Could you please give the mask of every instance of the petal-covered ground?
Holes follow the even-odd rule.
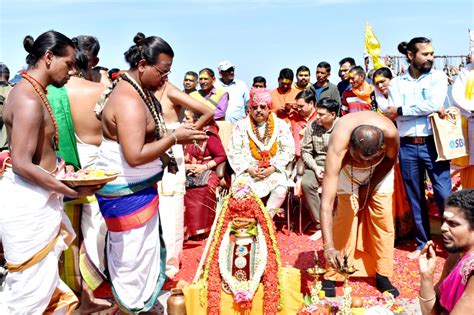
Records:
[[[306,235],[299,236],[294,233],[287,235],[281,231],[278,231],[277,236],[283,266],[292,266],[302,271],[302,289],[304,286],[304,282],[311,279],[305,272],[306,269],[314,266],[314,257],[316,251],[322,267],[324,264],[324,257],[323,253],[322,240],[313,241]],[[407,298],[416,298],[419,287],[418,260],[409,260],[406,255],[416,247],[414,241],[410,241],[396,247],[394,257],[395,261],[392,282],[400,291],[400,297]],[[203,250],[205,245],[205,241],[187,241],[184,246],[183,256],[180,271],[173,280],[166,283],[166,287],[170,288],[182,279],[190,283],[194,276]],[[354,294],[367,297],[381,295],[375,288],[375,280],[371,278],[351,278]],[[446,253],[441,251],[442,245],[439,237],[434,236],[434,240],[437,245],[439,258],[437,264],[437,278],[441,273],[442,268],[445,259]],[[338,294],[342,294],[342,288],[338,287]]]
[[[306,269],[314,266],[314,256],[316,252],[319,259],[320,266],[324,266],[325,260],[324,261],[322,238],[315,242],[309,239],[310,232],[305,233],[309,235],[297,235],[284,229],[277,232],[277,238],[283,266],[292,266],[301,270],[302,276],[302,293],[309,293],[308,287],[311,283],[312,277],[305,272]],[[415,249],[416,246],[414,241],[407,241],[395,247],[394,261],[394,275],[391,282],[397,287],[400,292],[400,296],[397,303],[404,306],[408,314],[413,314],[417,308],[418,303],[417,298],[419,287],[418,261],[408,259],[407,254]],[[184,245],[183,255],[181,261],[181,271],[171,280],[166,282],[163,290],[168,290],[176,286],[179,280],[183,280],[190,283],[193,279],[201,256],[205,246],[206,240],[200,241],[187,241]],[[371,278],[351,278],[351,283],[353,290],[353,296],[362,296],[366,305],[375,303],[383,296],[375,289],[375,279]],[[442,245],[440,237],[435,235],[434,240],[437,246],[437,253],[438,257],[435,281],[439,278],[447,254],[442,249]],[[99,288],[96,295],[103,296],[110,296],[110,289],[106,287]],[[342,286],[337,286],[337,295],[342,297]],[[434,227],[439,226],[439,224],[433,223]],[[162,298],[162,303],[165,303],[166,299]]]

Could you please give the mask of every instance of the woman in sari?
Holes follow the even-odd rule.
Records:
[[[184,224],[185,228],[185,238],[200,236],[205,235],[209,232],[215,216],[216,200],[216,190],[220,183],[220,179],[215,170],[219,164],[226,161],[227,157],[221,141],[218,134],[218,126],[213,122],[203,128],[209,138],[205,140],[186,145],[184,150],[186,174],[186,192],[184,200],[185,204]],[[186,123],[193,124],[198,120],[201,114],[185,111],[185,117]]]
[[[399,240],[407,236],[411,231],[413,226],[413,222],[411,214],[411,209],[407,199],[402,177],[400,171],[399,163],[395,163],[395,176],[394,185],[395,189],[393,195],[392,201],[393,205],[393,214],[394,218],[396,239]],[[375,71],[373,77],[373,83],[375,87],[375,94],[378,110],[383,113],[388,108],[389,104],[388,99],[390,82],[393,77],[391,70],[385,66]]]

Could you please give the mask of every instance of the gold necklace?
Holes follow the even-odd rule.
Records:
[[[26,73],[22,73],[22,77],[32,85],[35,91],[42,101],[48,112],[52,121],[54,127],[55,133],[53,137],[53,149],[56,151],[60,150],[59,149],[59,130],[57,122],[50,104],[46,96],[44,91],[45,91],[44,87],[40,86],[38,81]]]

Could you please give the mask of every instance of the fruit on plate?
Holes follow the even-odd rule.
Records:
[[[107,178],[109,177],[118,175],[119,172],[115,170],[109,170],[90,168],[85,168],[87,169],[82,169],[75,172],[71,172],[60,174],[57,178],[61,180],[93,180]]]

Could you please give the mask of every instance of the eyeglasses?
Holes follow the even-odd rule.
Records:
[[[160,76],[164,77],[168,76],[171,72],[171,70],[169,70],[166,72],[164,72],[156,66],[154,65],[151,66],[160,74]]]
[[[257,109],[263,110],[267,109],[267,105],[263,104],[259,105],[254,105],[250,106],[252,110],[259,110]]]

